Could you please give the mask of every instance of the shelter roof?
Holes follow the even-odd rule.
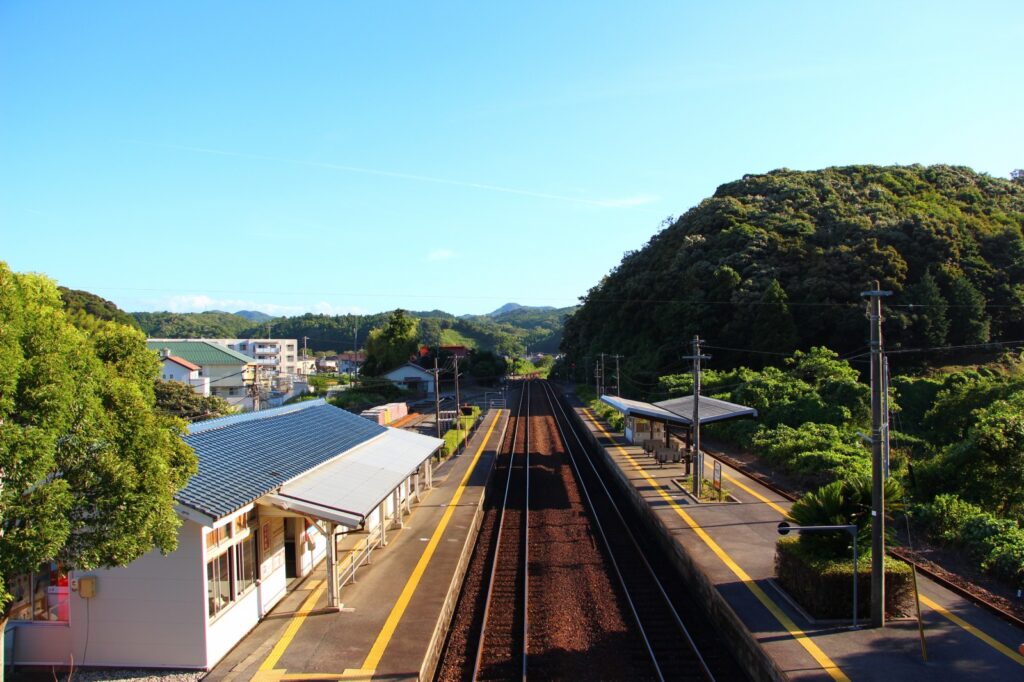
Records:
[[[700,424],[703,424],[746,416],[756,417],[758,414],[756,409],[722,400],[700,395],[698,403]],[[687,416],[692,423],[693,403],[693,395],[653,403],[657,406],[679,415]]]
[[[601,400],[627,416],[635,416],[689,427],[693,422],[693,395],[652,403],[627,399],[616,396],[602,395]],[[705,396],[699,396],[699,422],[703,424],[745,416],[757,416],[757,409]]]
[[[274,505],[354,528],[443,444],[443,440],[398,429],[388,429],[383,436],[357,446],[342,456],[285,484],[280,490],[269,497],[269,501]]]
[[[636,416],[674,424],[688,426],[691,420],[650,403],[623,398],[618,396],[602,395],[601,400],[627,416]]]
[[[192,424],[184,439],[198,455],[198,472],[175,497],[180,503],[215,518],[221,518],[317,467],[361,445],[384,435],[389,430],[364,418],[328,404],[321,399],[264,411],[241,414]]]

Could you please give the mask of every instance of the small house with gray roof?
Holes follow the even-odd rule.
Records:
[[[61,665],[72,659],[79,666],[211,669],[285,596],[290,586],[326,559],[328,607],[339,607],[339,591],[373,549],[385,544],[387,528],[399,523],[431,483],[431,458],[444,441],[402,430],[384,427],[318,400],[192,424],[184,438],[198,456],[198,472],[175,497],[180,520],[177,549],[165,557],[154,550],[125,567],[72,573],[65,621],[17,623],[12,661],[18,665]],[[350,548],[343,561],[338,561],[338,546]],[[91,592],[78,586],[90,582]]]

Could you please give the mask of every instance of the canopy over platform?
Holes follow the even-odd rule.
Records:
[[[692,426],[693,404],[694,399],[693,395],[652,403],[627,399],[616,396],[603,395],[600,400],[626,415],[675,425]],[[757,417],[756,409],[705,396],[699,396],[698,407],[700,425],[746,416]]]
[[[284,510],[336,523],[349,528],[358,528],[369,514],[409,477],[443,444],[442,440],[396,429],[389,429],[386,433],[349,451],[342,456],[286,483],[279,490],[264,497],[262,501]]]
[[[692,419],[668,410],[651,403],[623,398],[618,396],[602,395],[601,401],[611,406],[628,417],[632,416],[660,422],[682,426],[690,426]]]

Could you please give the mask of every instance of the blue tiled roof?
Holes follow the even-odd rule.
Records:
[[[264,495],[297,476],[385,432],[387,428],[319,400],[259,412],[237,415],[195,424],[184,439],[195,451],[199,461],[198,472],[176,496],[179,502],[216,518],[221,518]]]

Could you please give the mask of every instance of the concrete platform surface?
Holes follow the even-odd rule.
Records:
[[[900,619],[880,629],[850,627],[850,622],[815,623],[787,598],[773,581],[777,527],[791,503],[723,463],[723,486],[731,491],[739,503],[698,503],[672,481],[683,476],[682,463],[660,466],[639,447],[628,444],[621,433],[614,433],[589,410],[578,406],[576,412],[633,492],[633,498],[649,508],[653,520],[694,563],[730,607],[759,648],[766,653],[778,677],[805,680],[1024,680],[1024,658],[1017,650],[1024,641],[1023,631],[922,577],[918,577],[928,661],[923,660],[916,619]],[[705,476],[710,479],[714,458],[705,454]]]
[[[489,411],[464,452],[434,469],[433,487],[404,519],[404,527],[387,530],[387,546],[373,552],[370,563],[358,569],[356,580],[340,589],[341,611],[326,611],[325,567],[322,563],[295,589],[203,679],[212,682],[239,680],[319,680],[360,679],[417,680],[424,669],[431,673],[458,590],[456,578],[468,559],[478,527],[482,497],[509,413],[503,409]]]

